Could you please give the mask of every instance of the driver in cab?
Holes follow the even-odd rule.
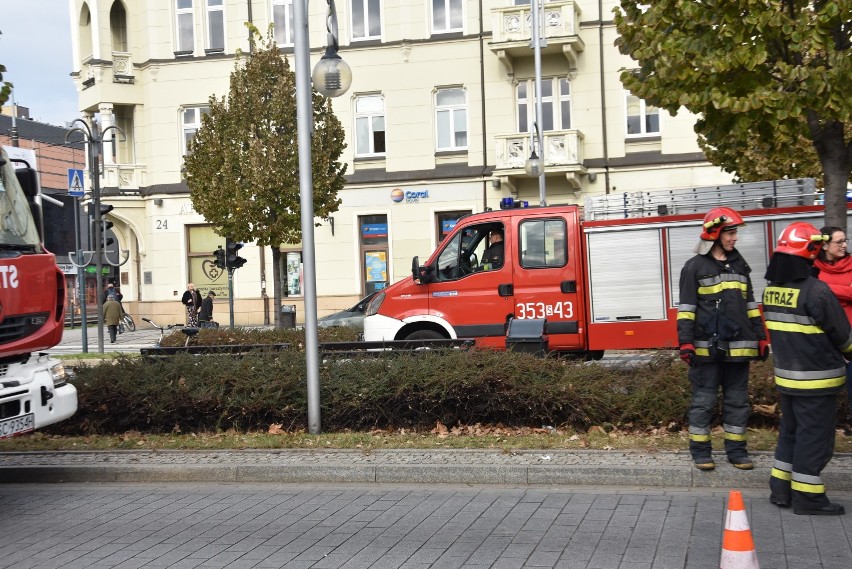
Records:
[[[498,227],[491,230],[488,237],[489,241],[489,245],[482,254],[481,269],[485,271],[500,269],[503,265],[504,253],[503,231],[502,227]]]

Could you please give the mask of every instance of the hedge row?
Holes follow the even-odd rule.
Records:
[[[520,353],[450,349],[322,362],[320,370],[320,400],[323,431],[360,430],[379,428],[432,429],[438,420],[446,425],[499,424],[509,427],[539,427],[546,425],[584,430],[596,424],[634,429],[667,428],[677,431],[684,427],[690,393],[685,366],[667,351],[646,364],[618,367],[553,358],[543,359]],[[81,400],[75,417],[54,427],[52,431],[67,434],[120,433],[132,430],[149,433],[214,431],[234,428],[240,431],[265,430],[272,424],[281,424],[288,430],[308,428],[305,354],[295,349],[240,357],[179,355],[153,362],[123,356],[116,361],[78,369],[76,383]],[[754,425],[777,426],[776,396],[770,362],[752,364],[750,391]]]

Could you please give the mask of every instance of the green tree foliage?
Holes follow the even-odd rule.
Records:
[[[270,31],[264,46],[242,61],[238,59],[230,79],[229,94],[219,99],[214,95],[209,98],[209,113],[203,116],[201,126],[190,143],[185,161],[185,174],[194,208],[218,228],[219,233],[237,241],[252,242],[272,248],[276,306],[280,305],[281,275],[279,244],[298,243],[301,239],[295,76],[287,59],[282,57]],[[314,126],[312,136],[313,204],[316,217],[325,218],[338,209],[340,201],[336,194],[343,188],[346,165],[337,162],[345,147],[343,127],[332,111],[330,100],[313,91],[312,97]],[[252,35],[260,40],[257,30],[252,27]]]
[[[624,87],[651,104],[675,113],[681,106],[701,116],[695,127],[702,147],[710,160],[744,179],[822,174],[826,196],[826,224],[846,227],[846,188],[852,169],[852,0],[621,0],[621,9],[615,8],[615,20],[620,37],[616,43],[620,50],[638,62],[638,68],[621,72]]]

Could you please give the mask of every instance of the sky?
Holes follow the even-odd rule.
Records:
[[[0,62],[6,69],[2,80],[14,83],[14,102],[29,109],[31,119],[60,126],[79,117],[76,88],[70,74],[73,70],[70,33],[70,13],[68,0],[0,0]]]

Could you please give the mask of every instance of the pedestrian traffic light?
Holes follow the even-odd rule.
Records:
[[[212,252],[215,258],[215,263],[214,263],[216,267],[222,269],[226,268],[225,249],[224,251],[220,245],[216,251]]]
[[[240,268],[246,263],[246,260],[238,255],[238,251],[243,247],[243,243],[236,242],[230,239],[226,239],[226,255],[225,259],[227,268],[233,270]]]

